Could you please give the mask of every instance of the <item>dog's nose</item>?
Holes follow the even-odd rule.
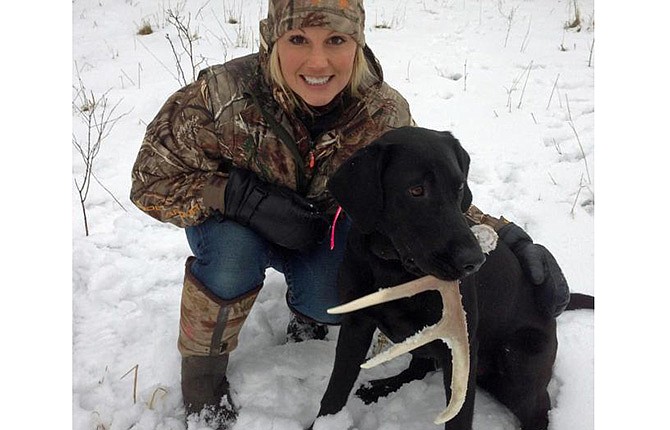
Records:
[[[472,263],[465,264],[462,268],[463,272],[467,275],[469,275],[479,270],[483,263],[483,260],[482,262]]]
[[[467,273],[472,273],[479,269],[480,265],[469,263],[471,264],[466,264],[463,268],[463,270]]]
[[[468,275],[478,271],[485,261],[485,256],[480,250],[476,250],[462,250],[458,255],[455,260],[455,265],[461,269],[465,275]]]

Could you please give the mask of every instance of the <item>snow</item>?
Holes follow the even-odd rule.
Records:
[[[72,188],[72,417],[74,429],[186,429],[180,404],[179,359],[176,343],[183,264],[190,252],[182,230],[153,220],[129,203],[130,171],[145,129],[166,98],[179,87],[174,56],[165,35],[179,39],[164,15],[168,8],[179,8],[199,37],[194,48],[204,67],[255,51],[258,41],[257,20],[265,15],[266,1],[224,2],[193,1],[175,4],[147,1],[75,0],[72,5],[73,86],[78,73],[87,89],[99,95],[106,92],[111,104],[120,102],[117,112],[125,114],[105,140],[95,163],[95,176],[123,204],[123,208],[95,181],[86,205],[91,234],[84,236],[82,213]],[[578,1],[583,22],[580,31],[563,29],[572,14],[572,1],[371,1],[367,1],[367,41],[383,64],[386,80],[406,97],[419,126],[453,131],[471,155],[470,185],[477,205],[487,213],[504,216],[523,226],[537,242],[547,245],[558,259],[574,291],[594,294],[594,107],[593,1]],[[330,373],[338,329],[332,329],[327,342],[284,343],[288,313],[284,300],[285,286],[282,275],[269,270],[266,285],[242,331],[239,346],[230,359],[229,376],[241,415],[234,429],[289,430],[305,428],[314,419]],[[558,320],[559,352],[550,389],[552,397],[551,429],[594,429],[594,315],[590,311],[564,313]],[[433,418],[445,407],[441,374],[411,384],[369,407],[353,396],[342,413],[319,421],[317,429],[434,429]],[[515,417],[484,392],[478,392],[474,429],[515,429]],[[399,371],[408,361],[401,357],[376,369],[361,372],[360,382]],[[84,165],[73,150],[72,165],[74,178],[81,177]],[[143,22],[151,23],[154,33],[142,36],[135,34]],[[86,129],[73,114],[73,133],[79,137]],[[224,14],[236,13],[240,24],[227,24]],[[503,14],[515,10],[510,26]],[[390,23],[391,29],[374,28],[378,23]]]
[[[595,293],[594,267],[598,267],[599,311],[565,312],[558,320],[559,349],[551,385],[551,430],[606,428],[657,428],[665,414],[665,356],[652,349],[661,337],[653,327],[664,327],[665,285],[652,269],[666,266],[664,254],[633,245],[632,252],[616,252],[628,243],[616,239],[626,227],[666,218],[656,202],[661,194],[653,185],[667,183],[664,157],[656,156],[662,134],[655,127],[666,125],[667,68],[655,64],[659,41],[664,40],[665,15],[643,2],[611,14],[612,5],[598,4],[599,39],[592,54],[594,14],[593,0],[577,0],[583,21],[581,31],[563,29],[571,14],[572,0],[367,0],[367,40],[384,67],[386,80],[409,100],[415,119],[420,126],[452,131],[472,156],[470,183],[477,205],[487,213],[504,216],[523,226],[536,241],[547,246],[558,259],[574,292]],[[17,120],[4,123],[18,132],[5,160],[24,160],[30,140],[39,140],[43,152],[26,176],[24,162],[3,170],[5,208],[17,209],[5,213],[8,282],[2,323],[6,328],[5,371],[11,408],[5,414],[6,428],[31,428],[48,421],[51,427],[81,429],[185,429],[179,382],[179,356],[176,341],[183,262],[190,253],[182,230],[146,217],[129,202],[130,171],[145,129],[166,98],[179,87],[174,57],[164,34],[177,35],[164,18],[167,8],[183,7],[199,37],[194,49],[205,67],[254,51],[258,40],[257,22],[266,12],[266,0],[162,2],[144,0],[72,0],[71,9],[46,5],[24,11],[7,4],[8,19],[5,41],[32,34],[24,43],[6,43],[5,58],[20,59],[2,71]],[[300,430],[312,422],[330,373],[338,329],[332,329],[328,340],[285,344],[286,309],[283,276],[269,270],[266,284],[241,334],[240,345],[232,355],[229,374],[241,415],[234,430]],[[445,407],[442,377],[436,372],[369,406],[352,396],[342,413],[319,421],[315,429],[402,430],[436,429],[431,419]],[[82,215],[73,182],[84,170],[76,151],[61,151],[73,134],[79,136],[86,130],[68,108],[78,72],[89,91],[106,95],[124,116],[104,141],[95,166],[96,177],[123,204],[123,210],[96,181],[86,202],[91,234],[84,237]],[[516,429],[515,417],[484,391],[478,391],[473,429]],[[409,362],[405,356],[361,373],[360,383],[396,372]],[[28,82],[45,86],[38,100],[23,95]],[[598,96],[598,164],[595,160],[595,92]],[[136,34],[143,21],[151,24],[155,33],[143,37]],[[646,301],[643,286],[656,286],[657,300]],[[598,228],[594,229],[594,193],[598,178]],[[667,242],[667,233],[655,229],[653,236],[659,244]],[[515,11],[510,29],[499,7],[504,12]],[[25,113],[49,113],[41,123]],[[237,15],[241,25],[225,23],[229,14]],[[594,374],[594,348],[599,350],[597,379]],[[15,184],[27,176],[30,192]],[[599,328],[598,343],[594,337],[595,318]],[[71,42],[71,57],[61,51]],[[599,246],[594,265],[594,236]],[[633,174],[620,170],[633,164]]]

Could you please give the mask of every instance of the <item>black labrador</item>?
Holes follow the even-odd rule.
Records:
[[[489,392],[517,416],[523,430],[547,429],[550,400],[547,391],[557,350],[556,320],[543,317],[535,306],[532,285],[526,279],[515,257],[502,241],[486,258],[463,214],[471,204],[472,195],[467,183],[469,156],[452,134],[415,127],[405,127],[388,132],[347,160],[329,181],[328,188],[353,223],[338,280],[342,303],[348,302],[387,287],[395,286],[428,275],[445,280],[459,280],[463,306],[466,313],[470,356],[467,389],[463,406],[454,418],[445,423],[445,429],[471,430],[476,384]],[[345,406],[377,328],[396,344],[440,320],[442,309],[441,296],[435,291],[426,291],[411,297],[373,306],[344,315],[337,343],[334,367],[318,416],[336,414]],[[443,369],[446,397],[449,402],[452,364],[451,351],[443,341],[435,340],[413,351],[409,367],[397,376],[372,382],[356,392],[367,403],[396,390],[406,382],[424,377],[428,372],[439,368]]]

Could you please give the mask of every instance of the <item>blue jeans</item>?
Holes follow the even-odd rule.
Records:
[[[341,316],[327,314],[326,309],[340,304],[337,286],[337,273],[343,257],[346,241],[346,237],[350,227],[350,220],[341,216],[337,223],[334,249],[330,251],[330,239],[325,240],[307,253],[302,253],[279,247],[269,242],[250,229],[230,220],[224,220],[219,216],[213,216],[202,223],[185,229],[189,245],[196,259],[191,267],[191,273],[210,291],[224,300],[231,300],[241,296],[258,287],[264,281],[266,268],[272,268],[284,274],[287,285],[287,302],[289,307],[299,314],[324,324],[339,324]]]

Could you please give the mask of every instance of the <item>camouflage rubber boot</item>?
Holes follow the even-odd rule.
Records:
[[[191,257],[186,261],[186,270],[181,302],[180,329],[178,343],[178,347],[182,357],[182,369],[181,380],[183,399],[186,410],[187,417],[193,417],[199,422],[217,430],[223,430],[232,427],[237,415],[235,406],[232,401],[226,371],[230,352],[237,346],[239,332],[258,294],[260,287],[234,300],[221,300],[204,287],[190,272],[190,267],[195,258]]]
[[[327,325],[319,323],[297,315],[293,312],[290,313],[290,319],[287,328],[287,342],[301,342],[307,340],[325,340],[326,336],[328,333],[328,329]]]

